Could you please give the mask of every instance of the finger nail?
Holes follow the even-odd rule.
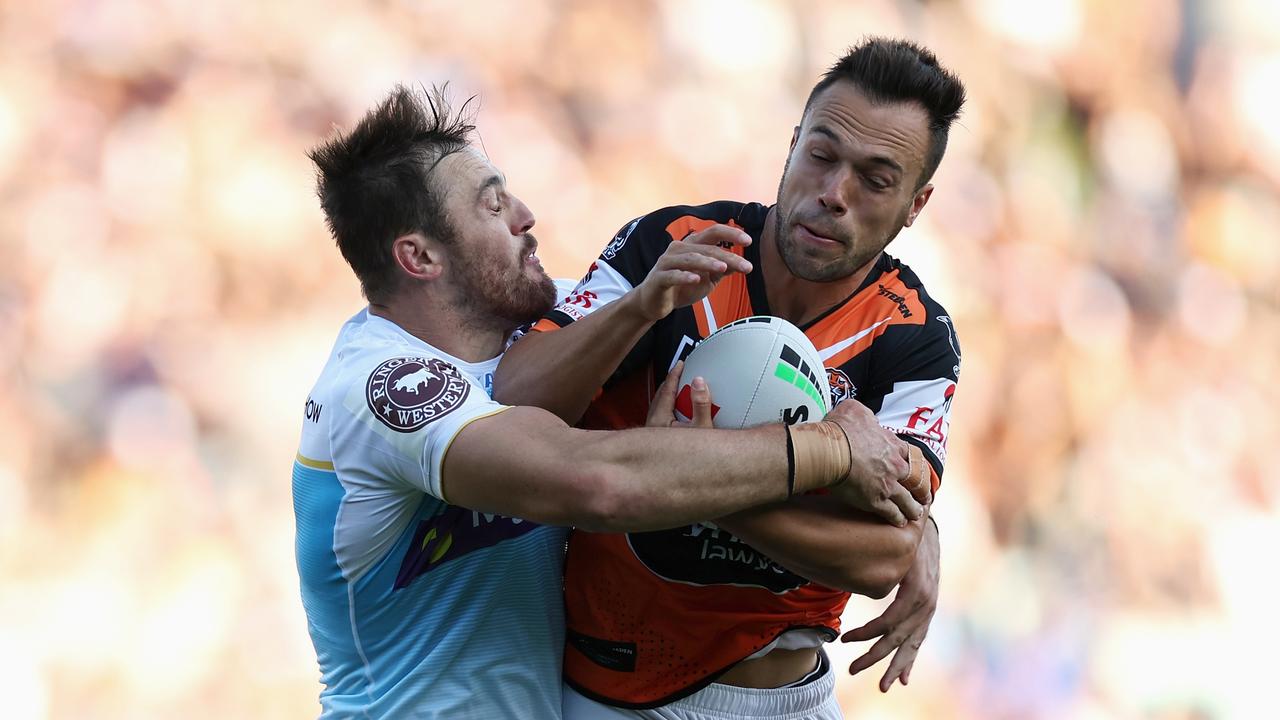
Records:
[[[705,390],[707,386],[705,380],[700,376],[694,378],[693,383],[692,383],[695,390]]]

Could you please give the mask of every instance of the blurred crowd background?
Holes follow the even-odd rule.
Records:
[[[882,696],[874,686],[885,665],[837,684],[849,718],[1275,718],[1280,480],[1270,467],[1280,439],[1280,4],[1267,0],[822,1],[793,0],[246,2],[0,1],[0,690],[6,718],[294,718],[317,714],[318,675],[297,591],[289,474],[307,393],[341,323],[363,303],[321,220],[305,150],[356,119],[396,83],[450,83],[456,98],[477,94],[482,144],[537,216],[542,255],[553,276],[577,277],[624,222],[657,206],[725,199],[773,201],[793,125],[818,74],[866,33],[904,36],[926,44],[967,83],[970,96],[920,222],[891,245],[952,312],[964,352],[946,479],[936,509],[943,545],[942,603],[909,685]],[[855,600],[846,621],[860,625],[885,604]],[[845,645],[833,657],[846,664],[859,650]]]

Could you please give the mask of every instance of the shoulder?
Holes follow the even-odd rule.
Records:
[[[335,390],[352,417],[362,419],[367,423],[376,420],[381,430],[399,433],[413,433],[430,423],[451,413],[463,405],[474,390],[474,381],[466,375],[446,356],[420,344],[409,343],[394,327],[381,327],[386,321],[376,320],[366,324],[359,333],[353,333],[348,343],[339,349],[339,367],[335,375]],[[483,396],[483,387],[477,390]]]
[[[728,224],[750,231],[751,227],[762,225],[768,209],[757,203],[745,203],[725,200],[698,205],[676,205],[660,208],[633,219],[622,226],[601,255],[602,259],[613,262],[619,256],[656,249],[659,256],[669,242],[681,240],[688,235],[715,224]]]
[[[929,293],[920,277],[906,264],[886,254],[878,267],[880,274],[875,283],[876,291],[890,303],[897,305],[896,312],[905,322],[895,322],[884,335],[877,348],[880,355],[893,355],[891,365],[902,369],[930,365],[935,371],[950,370],[943,373],[955,379],[959,371],[961,351],[955,325],[947,309]]]

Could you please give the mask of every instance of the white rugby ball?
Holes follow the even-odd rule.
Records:
[[[714,427],[735,429],[775,422],[795,423],[820,420],[826,415],[831,404],[827,374],[817,350],[803,332],[786,320],[770,316],[753,316],[727,324],[700,342],[686,358],[676,405],[677,419],[689,422],[691,384],[694,377],[703,376],[711,391]]]

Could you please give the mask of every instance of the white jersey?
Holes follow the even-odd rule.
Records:
[[[452,439],[470,423],[507,409],[488,396],[498,359],[468,364],[429,345],[389,321],[363,311],[344,324],[331,355],[306,404],[301,444],[292,473],[297,525],[296,553],[303,601],[322,676],[322,717],[511,718],[559,718],[563,640],[562,571],[567,530],[448,505],[442,486],[441,467]]]

